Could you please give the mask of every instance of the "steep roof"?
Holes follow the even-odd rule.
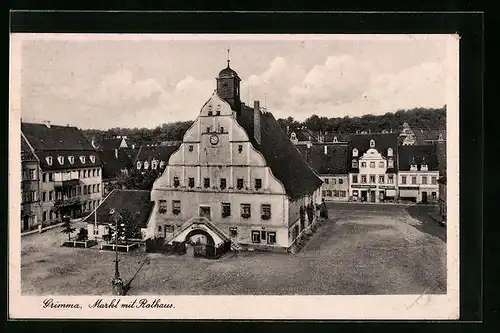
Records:
[[[135,159],[137,161],[149,161],[155,159],[155,160],[168,162],[171,155],[177,150],[180,145],[173,145],[165,146],[161,145],[157,146],[141,146]]]
[[[399,171],[409,171],[412,163],[416,164],[419,171],[422,164],[427,164],[429,171],[438,171],[438,161],[436,152],[434,147],[430,145],[415,145],[413,146],[403,146],[399,147]]]
[[[121,174],[121,170],[127,168],[123,164],[121,160],[117,158],[114,151],[110,150],[103,151],[99,149],[98,153],[99,157],[102,162],[102,179],[105,180],[109,179],[113,179],[117,177]]]
[[[308,141],[315,142],[316,140],[316,136],[314,132],[305,127],[302,127],[298,128],[291,129],[290,128],[288,137],[290,138],[292,132],[295,133],[296,137],[298,141]]]
[[[94,149],[91,144],[81,131],[77,127],[53,125],[49,127],[44,124],[28,123],[21,123],[21,130],[31,145],[36,151],[43,150],[92,150]]]
[[[119,149],[120,147],[120,145],[123,139],[121,138],[103,138],[99,144],[98,149],[103,150],[110,150]]]
[[[248,135],[253,146],[262,154],[273,173],[281,182],[284,186],[287,194],[293,199],[297,199],[308,193],[312,192],[321,186],[322,182],[309,166],[305,160],[289,139],[286,134],[281,128],[272,114],[268,112],[260,112],[261,138],[261,142],[259,145],[254,136],[254,109],[243,105],[237,117],[238,123],[244,128]]]
[[[139,148],[134,148],[128,147],[126,148],[120,148],[118,151],[118,158],[123,166],[126,168],[134,167],[134,163],[138,153],[139,153]]]
[[[311,168],[315,170],[317,174],[348,174],[348,146],[345,144],[324,144],[316,143],[309,148],[304,145],[297,145],[296,147],[304,157]],[[325,146],[326,148],[326,155],[325,152]]]
[[[52,171],[68,169],[89,168],[100,168],[102,164],[101,160],[98,154],[95,150],[82,150],[78,151],[72,150],[59,150],[55,151],[47,150],[37,151],[36,153],[40,160],[40,166],[43,171]],[[52,165],[48,165],[46,157],[52,157]],[[63,157],[61,165],[58,160],[58,159],[59,155]],[[95,162],[91,162],[90,156],[95,156]],[[84,158],[85,164],[81,161],[80,156],[86,157]],[[73,163],[70,163],[70,157],[74,157]]]
[[[94,223],[95,219],[95,214],[97,214],[97,222],[102,223],[107,223],[111,222],[110,210],[113,209],[120,212],[126,209],[133,215],[133,222],[143,228],[147,227],[148,220],[154,205],[150,197],[150,191],[134,190],[118,190],[116,189],[111,192],[92,214],[85,218],[84,222]]]

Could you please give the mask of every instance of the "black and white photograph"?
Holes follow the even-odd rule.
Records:
[[[458,99],[458,37],[454,35],[221,35],[20,34],[11,34],[10,149],[9,293],[12,316],[47,318],[137,318],[358,319],[458,319],[459,226]]]

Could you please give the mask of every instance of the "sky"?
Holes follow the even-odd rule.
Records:
[[[83,128],[144,127],[153,128],[164,123],[176,121],[194,120],[204,104],[214,92],[217,73],[227,65],[228,47],[231,67],[241,76],[241,100],[251,105],[257,99],[277,118],[293,117],[300,122],[314,114],[327,117],[360,116],[366,114],[377,115],[415,107],[442,107],[446,102],[446,80],[450,72],[446,66],[446,43],[437,38],[405,38],[394,40],[372,38],[356,39],[309,39],[304,36],[291,40],[281,37],[277,40],[225,38],[221,40],[153,38],[117,38],[107,40],[87,38],[43,39],[36,38],[21,41],[21,113],[23,121],[50,121],[54,124],[69,124]]]

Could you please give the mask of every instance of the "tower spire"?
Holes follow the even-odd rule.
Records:
[[[230,67],[230,48],[228,48],[227,51],[228,55],[227,62],[228,65],[226,66]]]

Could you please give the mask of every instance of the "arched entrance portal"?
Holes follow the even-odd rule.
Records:
[[[199,229],[194,229],[187,234],[184,241],[186,245],[186,252],[188,255],[192,255],[196,257],[208,257],[212,255],[215,250],[215,242],[213,238],[207,231]]]

